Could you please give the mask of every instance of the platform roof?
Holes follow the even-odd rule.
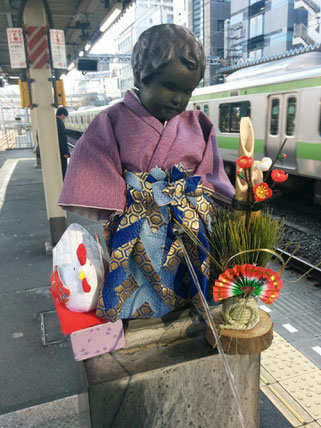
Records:
[[[121,7],[122,13],[134,0],[43,0],[50,8],[53,27],[52,28],[64,30],[65,34],[67,59],[68,65],[77,58],[79,53],[87,43],[92,44],[96,42],[103,34],[98,30],[101,25],[112,13],[115,7]],[[19,17],[23,16],[22,11],[23,5],[27,2],[24,0],[0,0],[0,75],[5,77],[14,76],[20,76],[21,70],[17,69],[11,69],[7,40],[6,29],[9,27],[17,27],[21,26],[21,21],[19,24]],[[122,15],[120,14],[117,19]]]

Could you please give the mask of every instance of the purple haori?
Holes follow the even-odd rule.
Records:
[[[182,163],[186,169],[192,169],[195,175],[200,175],[204,186],[230,198],[234,195],[234,189],[226,175],[218,148],[213,125],[207,116],[201,111],[186,111],[170,120],[165,126],[145,109],[133,91],[128,91],[123,102],[113,105],[97,115],[83,135],[78,141],[72,154],[65,178],[61,195],[58,204],[64,208],[77,214],[96,221],[107,221],[112,214],[120,214],[124,211],[126,200],[126,184],[122,173],[126,170],[133,173],[148,172],[156,166],[164,170],[170,170],[174,164]]]

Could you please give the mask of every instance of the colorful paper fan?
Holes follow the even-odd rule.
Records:
[[[279,292],[283,286],[281,277],[274,270],[248,264],[237,265],[230,269],[227,269],[215,282],[213,289],[213,295],[215,302],[217,302],[230,297],[242,294],[249,295],[257,295],[265,303],[270,304],[279,296]]]

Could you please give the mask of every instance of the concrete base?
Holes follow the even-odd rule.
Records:
[[[26,408],[13,412],[2,415],[0,415],[0,426],[3,428],[15,428],[19,427],[28,428],[38,428],[42,427],[49,428],[91,428],[91,424],[89,414],[88,397],[86,393],[82,394],[71,396],[34,406]]]
[[[90,359],[85,362],[88,381],[92,428],[108,427],[139,427],[154,428],[205,427],[231,428],[240,427],[238,412],[224,368],[222,358],[205,341],[205,327],[191,309],[171,314],[162,319],[130,321],[126,333],[127,348],[115,352]],[[259,418],[259,388],[260,354],[253,355],[227,355],[241,399],[246,428],[258,428]]]

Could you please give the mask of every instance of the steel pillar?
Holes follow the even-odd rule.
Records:
[[[66,228],[66,215],[64,210],[57,205],[62,186],[62,175],[55,112],[52,105],[53,101],[53,91],[51,82],[47,79],[51,78],[51,67],[40,69],[29,69],[28,74],[29,78],[34,80],[31,84],[32,102],[38,107],[34,107],[35,114],[31,114],[32,120],[36,117],[36,127],[34,131],[38,130],[38,135],[41,158],[42,172],[44,185],[47,215],[49,223],[52,246],[57,243]],[[27,0],[24,11],[24,25],[41,26],[47,25],[45,10],[42,0]]]

